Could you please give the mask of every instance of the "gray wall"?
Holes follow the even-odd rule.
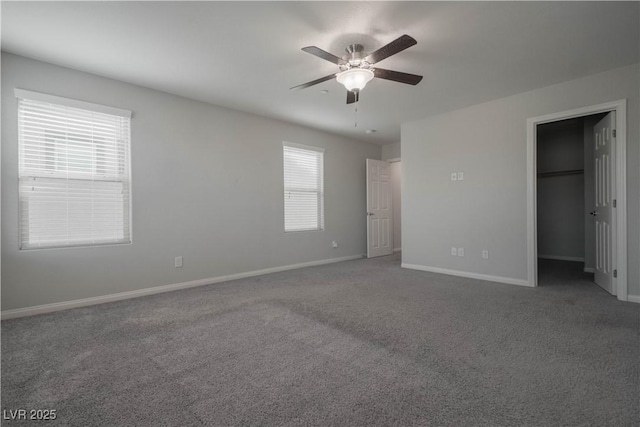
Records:
[[[527,276],[527,227],[526,118],[627,98],[627,174],[628,294],[640,296],[640,257],[639,162],[639,83],[640,67],[636,64],[606,72],[403,124],[402,129],[403,173],[403,263],[525,280]],[[450,246],[466,247],[465,257],[451,257]],[[465,171],[465,182],[451,182],[450,176],[452,171]],[[486,247],[490,252],[490,260],[481,259],[481,252]]]
[[[579,260],[584,260],[585,242],[585,196],[584,173],[577,175],[544,176],[537,179],[537,240],[539,257],[556,257]],[[537,173],[577,170],[584,170],[584,156],[583,119],[579,118],[541,125],[537,129]]]
[[[383,145],[382,148],[382,160],[386,160],[395,159],[401,158],[401,144],[399,141],[398,143]]]
[[[381,159],[381,147],[202,103],[160,92],[8,54],[2,54],[2,309],[6,310],[128,291],[304,262],[363,254],[366,250],[365,158]],[[17,111],[13,90],[17,87],[132,110],[133,241],[132,245],[23,251],[18,251],[17,138]],[[320,232],[283,233],[282,141],[325,147],[325,230]],[[174,256],[184,255],[184,268],[174,269]],[[340,248],[332,249],[331,240],[337,240]]]

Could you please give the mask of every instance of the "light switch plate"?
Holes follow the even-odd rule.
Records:
[[[457,180],[460,181],[464,180],[464,176],[463,172],[457,172]]]
[[[457,173],[455,172],[454,171],[451,175],[451,181],[456,181],[457,179]]]

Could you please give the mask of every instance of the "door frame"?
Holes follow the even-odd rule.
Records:
[[[395,229],[395,224],[398,219],[394,212],[396,204],[395,205],[394,198],[396,197],[394,191],[394,187],[395,183],[391,182],[391,198],[392,220],[392,224],[391,224],[393,231],[392,230],[393,250],[393,254],[398,253],[396,252],[401,252],[401,246],[398,248],[395,247],[395,240],[396,236]],[[395,158],[386,159],[387,162],[391,164],[398,163],[402,161],[401,157],[393,157]],[[402,186],[402,178],[400,178],[400,186]],[[400,198],[402,197],[401,190],[400,192]],[[402,229],[401,224],[400,225],[400,229]],[[401,220],[401,216],[400,214],[400,222]]]
[[[614,267],[617,271],[617,277],[613,278],[613,287],[619,300],[628,301],[627,272],[627,214],[626,191],[626,155],[627,133],[626,119],[627,99],[620,100],[534,117],[527,119],[526,129],[527,135],[527,246],[528,260],[527,265],[529,286],[538,287],[537,237],[537,125],[595,114],[616,111],[616,117],[615,178],[612,182],[617,205],[614,215],[616,221],[615,234],[616,243],[613,248],[612,259]]]

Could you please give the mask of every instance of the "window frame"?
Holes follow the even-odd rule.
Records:
[[[117,116],[127,120],[126,130],[123,134],[126,139],[123,145],[123,166],[121,173],[110,173],[98,174],[101,162],[104,168],[104,156],[100,157],[99,152],[103,147],[92,147],[91,152],[92,169],[90,173],[84,172],[66,172],[67,177],[60,176],[61,172],[58,167],[56,144],[52,143],[52,158],[54,159],[50,174],[39,175],[37,170],[23,169],[22,146],[20,113],[18,110],[17,119],[18,129],[17,133],[18,157],[17,191],[18,201],[18,251],[32,251],[86,247],[116,246],[131,245],[133,241],[133,203],[132,156],[131,123],[132,111],[68,98],[15,88],[16,107],[19,111],[21,100],[51,104],[57,107],[64,107],[84,110],[85,113],[96,113]],[[23,194],[21,188],[24,179],[57,180],[68,182],[90,181],[119,184],[127,187],[127,194],[123,198],[122,206],[123,218],[123,239],[119,240],[111,239],[100,241],[88,241],[68,243],[64,240],[60,240],[53,244],[29,244],[23,241]]]
[[[283,228],[285,233],[316,232],[320,232],[325,230],[325,199],[324,168],[325,164],[324,159],[325,148],[283,141],[282,146],[283,165],[282,169],[283,175]],[[319,180],[320,184],[318,189],[311,191],[317,194],[318,201],[318,205],[316,221],[317,226],[313,228],[297,229],[287,229],[287,212],[286,195],[287,191],[286,180],[285,160],[286,152],[285,154],[286,146],[298,150],[303,150],[320,155]]]

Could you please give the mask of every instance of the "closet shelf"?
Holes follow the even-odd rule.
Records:
[[[541,172],[537,173],[537,177],[540,178],[556,177],[557,176],[575,175],[584,174],[584,169],[578,169],[574,170],[559,171],[547,172]]]

